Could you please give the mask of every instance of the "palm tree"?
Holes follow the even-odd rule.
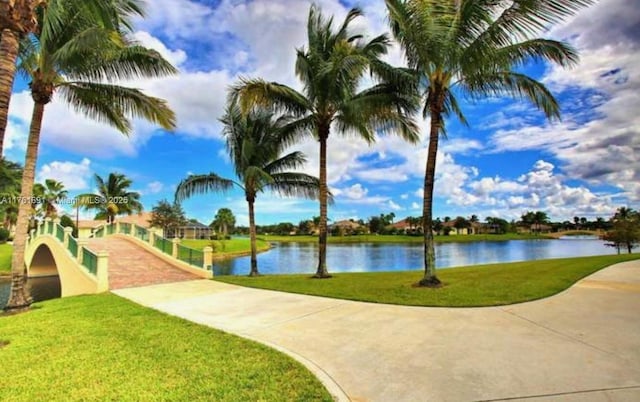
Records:
[[[417,127],[410,116],[415,110],[417,98],[413,95],[414,77],[405,71],[392,67],[381,61],[380,57],[386,53],[390,43],[387,35],[380,35],[367,42],[362,39],[362,35],[350,34],[349,27],[350,23],[362,14],[358,8],[351,9],[336,32],[333,28],[333,18],[325,19],[317,6],[310,6],[307,29],[308,49],[297,49],[296,73],[304,88],[302,93],[284,85],[259,79],[246,80],[234,88],[234,95],[240,98],[243,111],[256,104],[266,104],[300,117],[294,124],[302,135],[311,133],[319,142],[320,216],[319,227],[319,259],[315,278],[330,278],[326,265],[328,195],[327,176],[327,142],[333,125],[334,132],[359,136],[369,142],[375,141],[375,130],[386,132],[396,131],[406,139],[413,142],[417,141]],[[360,82],[368,70],[380,83],[358,92]]]
[[[130,117],[141,117],[153,122],[166,129],[173,129],[175,125],[175,116],[164,100],[147,96],[139,90],[111,84],[110,80],[160,76],[175,73],[175,69],[156,52],[128,42],[123,32],[110,30],[98,26],[72,8],[56,16],[61,19],[51,18],[46,11],[39,22],[40,34],[31,36],[22,42],[19,70],[31,79],[30,85],[34,106],[28,140],[21,190],[22,199],[28,199],[32,193],[42,121],[45,107],[51,101],[55,91],[77,111],[96,120],[110,124],[121,132],[127,134],[131,131]],[[10,299],[5,309],[18,310],[28,308],[31,302],[24,288],[24,253],[30,209],[26,203],[20,203],[12,260],[12,287]],[[67,21],[62,24],[64,29],[52,29],[62,21]]]
[[[0,215],[2,215],[2,224],[4,228],[10,231],[17,218],[18,202],[18,197],[20,194],[20,188],[21,184],[20,179],[22,175],[22,167],[18,164],[0,157]]]
[[[50,34],[65,28],[65,9],[75,10],[85,18],[91,19],[95,24],[110,29],[115,29],[119,27],[131,27],[130,17],[143,15],[142,0],[13,0],[0,2],[0,146],[0,155],[2,154],[5,133],[8,120],[8,108],[12,90],[19,50],[19,42],[28,35],[42,31],[37,16],[46,11],[50,22],[49,27]]]
[[[33,191],[34,195],[39,194],[39,199],[43,213],[45,218],[54,218],[57,214],[56,203],[66,197],[68,193],[64,188],[64,184],[58,181],[51,179],[46,179],[44,185],[40,183],[35,183]]]
[[[432,231],[433,190],[439,137],[446,135],[445,118],[453,114],[465,125],[467,122],[457,101],[458,93],[474,100],[482,97],[508,95],[529,100],[549,118],[560,118],[559,105],[544,84],[516,70],[530,60],[548,61],[564,66],[574,65],[578,59],[577,53],[565,43],[551,40],[534,38],[537,33],[550,24],[558,22],[591,2],[591,0],[515,0],[511,2],[488,0],[385,0],[393,35],[402,46],[409,68],[418,73],[423,103],[423,118],[430,117],[429,144],[425,169],[423,211],[425,274],[419,284],[423,286],[441,286],[436,274],[434,241]]]
[[[139,213],[144,209],[140,201],[140,193],[133,191],[128,191],[133,182],[123,174],[117,173],[110,173],[107,179],[105,180],[97,174],[93,175],[97,189],[97,194],[82,194],[78,196],[80,200],[84,200],[84,209],[89,210],[97,210],[95,217],[96,220],[106,220],[107,224],[115,222],[116,215]]]
[[[248,206],[251,249],[251,267],[250,276],[258,275],[254,205],[257,194],[268,189],[285,196],[299,196],[317,200],[319,184],[317,178],[305,174],[289,171],[302,166],[306,160],[301,152],[293,152],[280,156],[291,140],[286,132],[290,119],[286,117],[275,118],[273,112],[263,109],[253,109],[247,114],[242,113],[239,106],[233,103],[228,106],[225,114],[221,120],[224,125],[223,133],[226,138],[226,146],[234,166],[238,181],[221,177],[215,173],[189,176],[178,185],[175,195],[176,200],[180,201],[197,194],[227,191],[235,185],[243,190]]]
[[[228,233],[228,229],[234,227],[236,219],[232,211],[228,208],[220,208],[217,212],[213,223],[218,226],[223,235],[223,239],[225,239]]]

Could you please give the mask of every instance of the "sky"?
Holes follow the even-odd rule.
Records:
[[[573,216],[609,218],[621,205],[640,210],[640,10],[632,0],[602,0],[559,25],[550,28],[540,36],[567,41],[580,51],[580,64],[570,70],[542,64],[529,64],[524,71],[545,83],[560,102],[563,121],[551,123],[545,120],[542,113],[523,101],[495,98],[461,102],[470,127],[448,120],[448,137],[440,142],[436,174],[434,216],[499,217],[516,220],[527,211],[545,211],[554,221],[573,220]],[[181,71],[177,76],[132,82],[133,86],[167,100],[177,115],[177,129],[171,134],[143,121],[136,121],[133,135],[126,137],[109,127],[80,116],[56,97],[45,109],[36,180],[54,179],[62,181],[71,195],[95,191],[94,173],[104,177],[113,172],[123,173],[133,180],[132,189],[139,192],[146,211],[162,199],[172,200],[177,184],[190,174],[216,173],[233,179],[233,170],[225,150],[220,121],[228,87],[242,77],[260,77],[302,89],[294,73],[295,49],[305,45],[305,27],[310,1],[302,0],[148,0],[147,17],[136,22],[135,37],[142,44],[157,50]],[[374,145],[333,132],[328,141],[328,183],[336,199],[329,209],[329,218],[334,221],[393,212],[398,220],[407,216],[420,216],[429,120],[420,120],[421,142],[414,146],[393,135],[379,136]],[[23,164],[32,105],[26,81],[18,79],[14,84],[4,156]],[[388,32],[384,0],[318,0],[323,13],[341,21],[350,7],[359,6],[366,14],[353,24],[354,30],[371,37]],[[319,215],[318,202],[260,194],[256,203],[256,223],[296,222]],[[209,224],[219,208],[231,208],[240,225],[248,225],[247,207],[241,190],[221,194],[197,195],[182,204],[188,216]],[[318,143],[309,138],[292,148],[305,152],[308,161],[302,171],[318,175]],[[384,59],[394,65],[403,65],[403,54],[396,44]]]

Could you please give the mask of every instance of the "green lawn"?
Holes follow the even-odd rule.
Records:
[[[331,397],[317,379],[303,366],[287,356],[260,344],[163,314],[137,305],[111,294],[60,299],[39,303],[28,313],[11,316],[0,316],[0,365],[3,375],[0,385],[0,401],[90,401],[101,400],[126,401],[330,401]]]
[[[11,270],[12,245],[4,243],[6,244],[0,244],[0,275],[6,274],[10,274]]]
[[[222,257],[227,256],[231,257],[235,255],[248,254],[250,253],[250,242],[248,238],[234,238],[229,240],[182,240],[180,244],[186,247],[201,250],[206,246],[210,246],[214,248],[214,255]],[[269,250],[269,245],[267,241],[258,239],[257,242],[258,251]]]
[[[422,243],[424,237],[420,236],[396,235],[356,235],[352,236],[328,236],[328,243],[363,243],[367,242],[374,243]],[[543,235],[523,234],[508,233],[508,234],[453,235],[447,236],[435,236],[435,241],[440,243],[459,242],[492,241],[520,240],[533,239],[548,239],[549,237]],[[318,242],[318,236],[289,236],[261,235],[257,237],[266,241],[279,242]]]
[[[419,288],[412,286],[423,276],[421,271],[386,272],[374,273],[346,273],[336,274],[330,279],[311,279],[310,275],[274,275],[251,278],[242,276],[217,276],[215,280],[244,286],[345,299],[382,303],[423,306],[450,306],[454,307],[503,305],[533,300],[553,295],[568,288],[578,280],[611,264],[640,258],[640,253],[630,254],[545,260],[444,269],[438,271],[438,276],[446,285],[438,289]]]

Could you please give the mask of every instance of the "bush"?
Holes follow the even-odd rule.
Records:
[[[6,243],[10,236],[10,231],[5,228],[0,228],[0,243]]]

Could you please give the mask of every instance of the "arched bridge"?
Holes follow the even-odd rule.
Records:
[[[87,239],[77,239],[72,236],[72,229],[60,226],[59,221],[47,219],[31,231],[25,252],[25,263],[29,277],[60,275],[61,297],[82,294],[100,293],[113,289],[212,277],[212,249],[208,247],[201,251],[181,246],[178,239],[167,240],[155,232],[136,225],[118,222],[100,227]]]

